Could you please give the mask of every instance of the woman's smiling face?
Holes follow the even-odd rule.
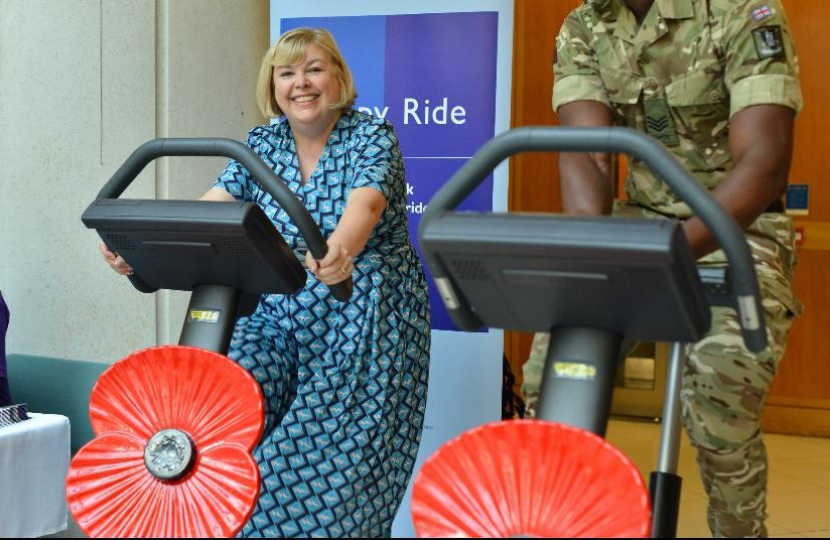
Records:
[[[273,70],[274,93],[278,106],[288,119],[294,129],[300,128],[313,132],[329,127],[334,120],[340,113],[336,107],[341,95],[341,87],[335,67],[324,50],[314,44],[308,44],[304,58],[300,63],[288,66],[275,66]]]

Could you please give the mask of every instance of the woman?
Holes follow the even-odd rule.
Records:
[[[387,536],[411,475],[419,445],[426,402],[430,325],[428,297],[422,266],[408,236],[404,171],[396,136],[389,122],[351,109],[356,95],[351,75],[331,35],[325,30],[298,29],[286,32],[264,56],[257,88],[258,103],[265,117],[281,116],[281,122],[252,129],[246,143],[287,182],[319,224],[330,248],[325,258],[315,261],[287,215],[238,162],[232,161],[202,200],[219,201],[250,200],[260,205],[292,248],[304,257],[310,273],[305,287],[298,295],[264,295],[255,314],[238,320],[229,355],[260,381],[266,398],[266,430],[255,454],[263,478],[261,495],[253,516],[241,533],[245,536]],[[327,286],[353,277],[354,291],[351,302],[341,303],[332,297]],[[102,247],[106,259],[121,274],[132,272],[122,258]]]

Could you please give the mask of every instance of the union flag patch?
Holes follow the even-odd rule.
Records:
[[[761,21],[773,15],[773,10],[766,3],[752,10],[751,13],[752,18],[756,21]]]

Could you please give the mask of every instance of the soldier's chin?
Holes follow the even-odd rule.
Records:
[[[590,5],[593,8],[598,11],[604,10],[610,6],[612,0],[584,0],[586,4]]]

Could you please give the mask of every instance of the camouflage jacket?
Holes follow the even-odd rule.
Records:
[[[630,10],[619,0],[589,0],[568,16],[557,39],[553,104],[555,110],[565,104],[579,100],[600,101],[611,109],[616,124],[644,131],[661,140],[701,184],[711,189],[718,185],[733,167],[728,144],[729,117],[747,107],[756,104],[778,104],[800,111],[802,104],[797,60],[787,20],[779,0],[657,0],[639,28]],[[632,160],[626,190],[629,200],[664,214],[688,218],[690,211],[665,184],[655,177],[642,163]]]
[[[712,190],[723,181],[734,166],[729,149],[729,118],[744,108],[758,104],[778,104],[800,111],[802,103],[797,59],[787,20],[779,0],[657,0],[639,27],[623,0],[588,0],[566,18],[557,40],[553,109],[577,100],[599,101],[611,109],[615,124],[635,128],[660,140],[700,184]],[[793,268],[796,261],[792,220],[784,214],[764,213],[746,230],[762,289],[784,303],[797,316],[803,307],[792,291]],[[631,204],[616,204],[614,214],[655,217],[665,215],[687,218],[692,212],[645,164],[631,159],[625,190]],[[723,264],[726,256],[719,250],[702,259],[698,264]]]

